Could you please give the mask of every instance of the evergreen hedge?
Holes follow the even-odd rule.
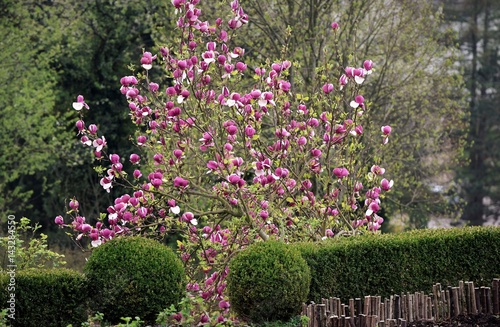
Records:
[[[309,300],[319,302],[321,298],[338,297],[345,301],[351,298],[373,295],[388,296],[405,292],[425,291],[431,293],[432,285],[439,282],[443,285],[456,285],[460,280],[473,281],[478,285],[490,284],[492,279],[500,277],[500,227],[468,227],[457,229],[419,230],[398,234],[368,235],[342,239],[334,239],[321,243],[299,243],[295,244],[310,267],[312,276],[309,296]]]
[[[88,319],[86,307],[87,296],[85,292],[86,282],[82,274],[71,270],[57,268],[59,269],[30,269],[17,271],[11,276],[5,272],[0,273],[0,282],[2,309],[11,306],[7,302],[11,293],[15,294],[15,312],[8,311],[14,315],[15,319],[8,319],[12,327],[20,326],[27,327],[37,327],[41,326],[50,327],[65,327],[70,324],[77,326]]]

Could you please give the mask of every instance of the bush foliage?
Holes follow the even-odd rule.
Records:
[[[231,306],[242,319],[258,323],[266,321],[287,320],[299,313],[301,305],[306,299],[309,291],[310,277],[309,269],[306,263],[301,257],[300,253],[289,245],[279,242],[270,241],[262,243],[256,243],[239,253],[230,263],[230,272],[228,278],[228,289]]]
[[[84,272],[89,281],[89,291],[90,307],[93,312],[103,312],[105,320],[114,323],[119,323],[121,317],[138,316],[148,322],[154,321],[158,313],[172,304],[176,305],[184,294],[185,286],[185,272],[182,264],[171,249],[153,240],[140,237],[127,237],[125,238],[116,238],[95,249],[84,268]]]
[[[86,300],[85,285],[86,285],[85,278],[82,274],[71,270],[59,269],[29,269],[16,271],[14,284],[15,290],[15,319],[9,319],[12,327],[21,326],[25,327],[36,326],[57,327],[71,325],[79,326],[81,322],[87,320]],[[2,307],[8,305],[7,298],[11,292],[9,289],[10,277],[7,273],[0,274],[0,282]]]
[[[422,291],[430,292],[433,284],[456,285],[460,280],[471,281],[480,284],[488,283],[500,274],[500,227],[476,227],[469,228],[442,230],[419,230],[398,234],[368,235],[352,238],[348,238],[320,244],[301,243],[295,244],[310,267],[312,278],[309,299],[315,301],[332,296],[339,297],[343,300],[369,295],[389,296],[396,293]]]

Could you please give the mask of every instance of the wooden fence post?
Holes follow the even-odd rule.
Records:
[[[493,301],[493,314],[497,315],[500,314],[500,279],[494,279],[492,283]]]
[[[475,296],[477,311],[477,313],[482,313],[481,299],[480,294],[480,288],[478,287],[476,287],[474,288],[475,292]]]
[[[477,314],[478,312],[476,300],[474,283],[473,282],[469,282],[469,295],[471,303],[471,313],[473,314]]]
[[[458,287],[453,287],[451,288],[452,292],[453,299],[452,303],[453,309],[453,317],[457,317],[460,313],[459,306],[459,294]]]
[[[358,315],[358,316],[363,313],[362,310],[362,306],[361,299],[359,298],[355,298],[356,315]]]
[[[459,285],[458,289],[459,295],[459,309],[461,314],[465,314],[467,313],[466,308],[465,301],[464,282],[465,281],[459,281]]]

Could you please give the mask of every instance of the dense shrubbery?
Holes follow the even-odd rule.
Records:
[[[287,244],[274,241],[256,243],[237,254],[230,262],[230,273],[227,280],[230,302],[221,301],[242,319],[252,322],[285,321],[298,314],[302,302],[334,296],[344,299],[372,295],[388,296],[395,293],[421,291],[430,292],[433,284],[454,285],[460,280],[473,281],[479,285],[486,284],[500,275],[500,228],[485,228],[475,227],[449,230],[419,230],[401,234],[367,235],[342,239],[336,238],[328,242]],[[16,271],[16,321],[12,320],[12,326],[65,326],[71,323],[76,326],[87,320],[88,308],[104,313],[105,320],[116,323],[123,317],[139,317],[151,322],[163,310],[173,304],[177,307],[184,292],[184,272],[180,261],[171,250],[152,240],[140,237],[115,238],[94,251],[85,269],[88,279],[81,274],[67,269],[36,270],[32,269]],[[1,301],[6,304],[10,275],[0,274]],[[189,309],[177,321],[189,318]],[[214,283],[217,276],[213,275],[207,281]]]
[[[500,274],[500,228],[479,228],[448,229],[444,230],[419,230],[401,234],[367,235],[318,244],[302,243],[295,245],[300,251],[310,267],[312,278],[309,299],[314,301],[331,296],[339,297],[345,300],[350,298],[371,295],[387,296],[395,293],[421,291],[431,291],[432,285],[439,282],[445,285],[455,285],[460,280],[473,281],[480,284],[489,282]]]
[[[15,319],[9,319],[11,326],[36,327],[42,326],[49,327],[56,327],[71,325],[78,326],[87,319],[85,284],[85,279],[82,274],[66,269],[29,269],[16,271],[14,284],[15,290]],[[0,283],[2,307],[8,306],[7,297],[12,292],[8,289],[10,281],[10,276],[6,273],[0,274]]]
[[[286,244],[273,241],[262,243],[257,243],[242,251],[231,261],[228,279],[228,288],[231,305],[240,318],[257,323],[266,321],[287,320],[294,316],[299,314],[302,303],[306,301],[309,290],[310,278],[309,268],[297,250]]]
[[[154,321],[158,313],[172,304],[177,304],[183,295],[185,288],[185,273],[181,262],[176,256],[171,249],[153,240],[139,237],[131,237],[127,238],[116,238],[95,249],[84,270],[89,281],[89,293],[90,307],[94,313],[98,311],[104,313],[105,320],[115,323],[120,322],[120,318],[129,316],[133,317],[138,316],[147,321]]]

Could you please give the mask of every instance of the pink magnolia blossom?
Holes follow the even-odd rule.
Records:
[[[120,156],[116,154],[111,154],[110,157],[110,162],[113,164],[117,164],[120,160]]]
[[[323,85],[322,89],[325,94],[327,94],[331,93],[334,89],[334,88],[333,84],[329,83]]]
[[[346,67],[344,70],[346,77],[351,78],[355,77],[354,76],[354,72],[355,68],[353,67]]]
[[[134,153],[135,154],[131,154],[129,159],[132,164],[138,164],[140,160],[140,156]]]
[[[70,208],[74,210],[77,210],[79,207],[79,203],[76,199],[72,199],[69,203]]]
[[[88,129],[90,134],[94,134],[93,135],[97,133],[98,127],[94,124],[90,124],[92,125],[89,125]]]
[[[157,57],[155,54],[154,56],[149,52],[144,52],[142,57],[141,60],[142,67],[147,70],[150,70],[152,67],[152,63]]]
[[[76,102],[73,102],[73,108],[78,111],[79,111],[84,108],[85,108],[88,110],[90,109],[86,102],[85,103],[84,98],[82,95],[78,95],[77,100]]]
[[[346,75],[344,73],[339,79],[340,88],[338,89],[342,90],[348,83],[348,79]]]
[[[385,178],[381,180],[381,189],[385,191],[389,191],[392,187],[394,183],[394,181],[392,180],[389,181]]]
[[[364,82],[366,74],[366,71],[362,68],[357,68],[353,70],[354,79],[357,84],[361,84]]]
[[[159,87],[160,86],[156,83],[152,82],[149,83],[149,88],[151,92],[156,93],[158,91]]]
[[[55,222],[56,224],[61,226],[64,225],[64,220],[62,216],[60,215],[59,215],[55,218]]]
[[[93,141],[92,144],[95,148],[95,151],[99,152],[107,145],[106,140],[104,136],[100,137],[102,138],[98,138]]]
[[[311,156],[316,157],[321,157],[322,153],[322,151],[318,149],[313,149],[310,151],[311,155]]]
[[[350,106],[353,108],[358,108],[359,106],[364,104],[364,97],[361,95],[357,95],[354,100],[350,102]]]
[[[78,120],[75,125],[76,125],[77,128],[79,132],[80,132],[84,131],[85,127],[85,124],[83,120]]]
[[[140,178],[142,175],[141,171],[137,169],[135,170],[134,170],[133,174],[134,178]]]
[[[187,222],[193,225],[194,226],[198,225],[198,222],[193,213],[189,212],[185,212],[181,217],[181,220],[185,222]]]
[[[373,62],[370,60],[365,60],[363,64],[364,69],[366,70],[366,74],[371,74],[372,72]]]
[[[250,138],[251,138],[255,135],[256,131],[255,130],[252,126],[249,125],[245,127],[245,135]]]
[[[175,177],[173,183],[174,181],[174,187],[185,188],[188,186],[189,182],[186,180],[180,177]]]
[[[341,179],[349,175],[349,172],[346,168],[342,167],[338,167],[333,169],[333,174],[338,177],[337,178]]]
[[[374,175],[383,175],[385,173],[385,169],[380,167],[381,166],[375,165],[373,165],[370,170]]]
[[[112,176],[109,176],[101,178],[100,183],[100,184],[109,194],[111,187],[112,189],[112,182],[113,178]]]
[[[132,85],[137,85],[138,83],[138,81],[135,76],[125,76],[120,79],[120,82],[123,87],[128,87]]]
[[[137,140],[137,144],[140,146],[144,145],[146,143],[147,139],[147,137],[145,136],[138,136]]]
[[[390,134],[392,130],[391,126],[387,126],[389,125],[381,127],[381,130],[383,134],[387,136],[390,135]]]
[[[370,203],[367,210],[365,214],[366,216],[370,216],[374,213],[378,212],[380,209],[380,207],[377,201],[374,201]]]
[[[384,126],[381,128],[382,134],[383,132],[382,139],[383,139],[382,142],[384,145],[388,143],[389,141],[389,136],[392,130],[392,128],[391,127],[387,125],[388,126]]]

